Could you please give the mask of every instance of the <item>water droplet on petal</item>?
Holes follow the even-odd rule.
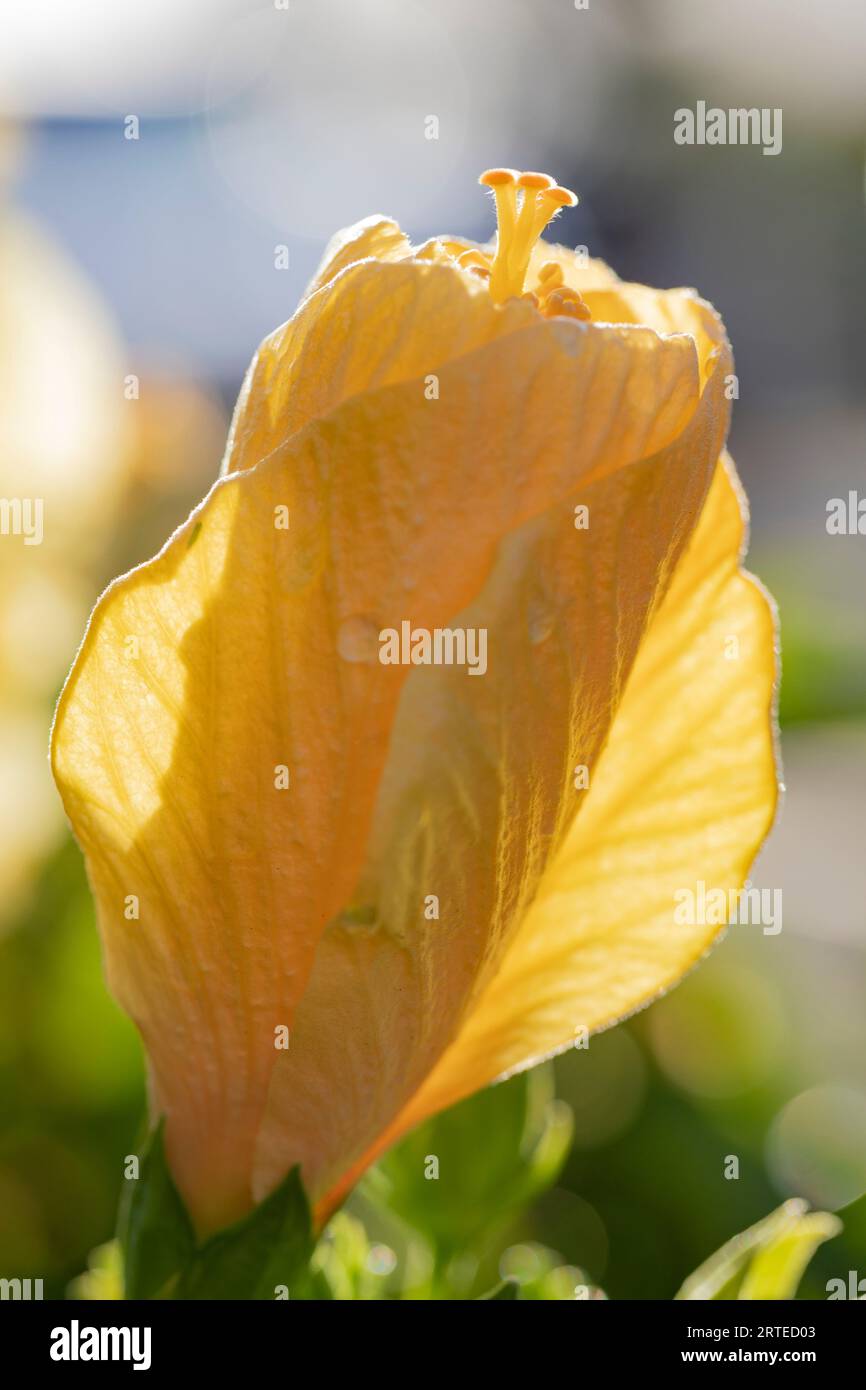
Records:
[[[337,651],[344,660],[351,662],[372,662],[377,658],[379,641],[379,625],[373,618],[362,615],[353,615],[343,621],[339,627],[337,637]]]
[[[536,597],[530,600],[527,617],[529,639],[534,644],[539,644],[545,641],[551,634],[554,628],[556,619],[555,610],[546,599]]]

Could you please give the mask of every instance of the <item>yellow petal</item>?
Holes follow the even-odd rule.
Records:
[[[777,794],[773,709],[776,674],[774,613],[763,590],[737,567],[744,537],[739,487],[729,460],[720,463],[698,527],[638,656],[599,765],[593,768],[584,806],[564,846],[544,876],[535,901],[492,983],[471,1011],[463,1029],[395,1128],[404,1128],[495,1078],[570,1045],[578,1028],[603,1029],[649,1001],[675,981],[706,951],[721,928],[714,924],[678,925],[674,923],[675,894],[703,880],[707,888],[739,889],[773,820]]]
[[[623,282],[604,262],[578,254],[570,248],[539,242],[533,250],[527,280],[529,287],[536,285],[542,265],[552,261],[562,269],[563,283],[581,294],[595,324],[614,324],[645,325],[661,335],[690,334],[698,353],[701,386],[705,384],[721,353],[729,351],[724,329],[714,309],[691,289],[661,290],[635,283]]]
[[[234,415],[222,472],[230,472],[253,466],[280,446],[311,420],[326,415],[343,401],[373,388],[415,379],[418,410],[436,409],[429,385],[431,373],[437,379],[443,365],[511,332],[538,326],[537,316],[528,303],[514,301],[498,311],[482,283],[449,264],[409,261],[387,264],[367,260],[350,266],[301,305],[293,318],[263,341],[250,367]]]
[[[590,285],[583,293],[595,323],[646,325],[661,334],[687,333],[693,338],[698,354],[702,386],[715,365],[724,344],[724,333],[717,315],[710,305],[690,289],[659,290],[638,284],[619,282],[614,285]]]
[[[332,280],[350,265],[371,258],[380,262],[402,259],[411,254],[411,245],[397,223],[380,215],[373,215],[337,232],[328,243],[319,266],[307,288],[306,298]]]
[[[555,340],[562,348],[557,394],[545,383],[542,412],[521,427],[538,435],[538,448],[553,449],[551,415],[581,410],[592,393],[594,409],[585,426],[603,428],[607,450],[620,462],[660,448],[683,429],[698,400],[701,386],[694,341],[685,327],[661,339],[653,328],[645,332],[595,329],[580,340],[573,325],[543,324],[529,303],[514,300],[500,307],[493,305],[484,286],[452,266],[411,262],[393,265],[358,264],[302,305],[293,319],[264,341],[251,365],[234,414],[223,471],[235,472],[265,459],[307,424],[364,391],[411,381],[420,418],[432,425],[435,411],[444,414],[442,368],[465,358],[465,374],[473,372],[476,353],[486,345],[518,331],[525,335],[524,373],[547,371],[548,348]],[[726,342],[718,319],[706,312],[703,330],[727,354]],[[491,401],[509,389],[509,378],[490,383]],[[519,388],[514,396],[521,403],[528,398]],[[436,398],[429,399],[432,373]]]

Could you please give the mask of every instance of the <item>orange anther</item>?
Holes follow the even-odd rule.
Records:
[[[543,195],[545,199],[559,206],[576,206],[578,202],[577,195],[570,190],[558,185],[545,190]]]
[[[546,174],[535,172],[526,172],[519,175],[517,182],[519,188],[530,190],[548,191],[557,187],[555,180]]]
[[[495,188],[515,184],[519,178],[518,171],[506,168],[496,168],[487,170],[481,174],[478,181],[481,185]]]
[[[591,312],[582,297],[574,291],[567,291],[563,289],[556,289],[545,298],[544,305],[544,312],[547,317],[567,317],[586,322],[591,319]]]

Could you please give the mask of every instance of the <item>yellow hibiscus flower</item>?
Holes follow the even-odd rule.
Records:
[[[719,316],[692,292],[622,284],[606,266],[537,240],[552,215],[575,199],[546,176],[495,169],[481,178],[495,194],[500,225],[495,253],[448,236],[414,249],[392,220],[372,217],[335,238],[296,314],[257,351],[236,406],[222,477],[156,558],[114,583],[100,600],[58,706],[51,751],[56,779],[89,865],[112,989],[139,1027],[150,1059],[153,1112],[165,1115],[168,1161],[201,1234],[222,1226],[263,1198],[297,1162],[321,1223],[380,1152],[424,1116],[627,1015],[679,979],[708,947],[719,926],[675,924],[675,892],[694,883],[738,889],[771,822],[777,794],[772,721],[776,665],[773,611],[763,591],[741,569],[743,498],[724,448],[731,353]],[[486,670],[424,661],[417,633],[485,634]],[[386,665],[380,639],[407,626],[412,645]]]

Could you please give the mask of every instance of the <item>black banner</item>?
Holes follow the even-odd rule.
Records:
[[[808,1365],[822,1374],[861,1365],[866,1308],[844,1302],[610,1302],[595,1300],[544,1314],[536,1308],[473,1308],[469,1324],[455,1308],[461,1341],[442,1340],[442,1304],[432,1305],[372,1303],[346,1311],[332,1304],[160,1302],[92,1303],[5,1302],[0,1308],[5,1366],[17,1364],[21,1373],[39,1372],[60,1380],[72,1375],[98,1376],[101,1370],[156,1375],[187,1371],[255,1376],[266,1367],[294,1379],[303,1355],[303,1375],[334,1370],[337,1347],[367,1376],[378,1359],[389,1376],[397,1370],[387,1344],[368,1340],[411,1330],[420,1335],[418,1368],[400,1351],[400,1379],[414,1378],[416,1369],[429,1373],[435,1363],[437,1346],[450,1369],[473,1350],[487,1358],[505,1331],[509,1360],[518,1342],[526,1369],[544,1376],[553,1335],[561,1353],[566,1347],[573,1371],[593,1363],[618,1373],[665,1371],[674,1367],[761,1365],[775,1368]],[[338,1328],[347,1336],[341,1344],[332,1338]]]

